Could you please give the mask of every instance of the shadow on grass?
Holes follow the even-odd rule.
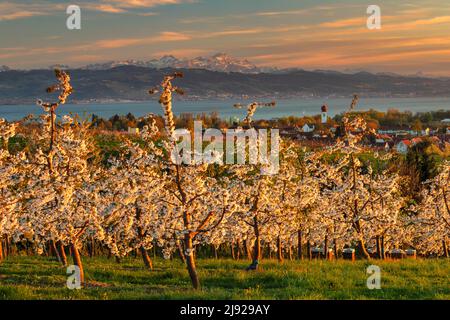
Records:
[[[287,261],[282,264],[269,260],[264,260],[259,271],[244,271],[249,261],[219,260],[198,260],[198,268],[203,290],[196,291],[192,289],[185,266],[178,261],[154,260],[155,270],[145,269],[140,259],[128,258],[117,264],[113,259],[99,258],[84,258],[87,286],[81,290],[70,290],[66,288],[66,269],[52,259],[43,257],[12,257],[0,265],[0,299],[449,299],[450,289],[447,278],[450,271],[450,262],[441,260],[389,262],[379,261],[358,261],[353,263],[344,261],[333,262],[319,261]],[[382,290],[369,290],[366,286],[367,275],[366,269],[369,264],[378,264],[382,271]]]

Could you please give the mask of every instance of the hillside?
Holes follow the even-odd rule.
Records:
[[[217,98],[236,97],[246,95],[253,97],[267,97],[274,98],[304,96],[334,96],[345,97],[357,92],[362,96],[393,96],[397,97],[406,96],[450,96],[450,79],[436,79],[417,77],[405,77],[396,75],[376,74],[361,72],[354,74],[350,74],[335,72],[294,70],[289,72],[271,73],[259,73],[255,74],[231,72],[220,72],[201,69],[177,69],[185,74],[184,79],[179,81],[186,94],[186,99]],[[159,83],[163,75],[175,71],[171,68],[159,69],[135,66],[121,66],[102,70],[80,69],[70,70],[73,85],[76,90],[70,99],[74,102],[124,100],[148,100],[147,92],[149,88]],[[26,71],[10,70],[0,72],[0,104],[18,104],[33,103],[38,98],[46,98],[45,88],[54,83],[54,76],[52,71],[43,69]]]

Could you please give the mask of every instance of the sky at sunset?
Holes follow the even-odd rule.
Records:
[[[419,72],[429,75],[450,76],[450,0],[383,0],[372,2],[357,0],[330,1],[324,0],[144,0],[58,1],[54,0],[14,1],[0,1],[0,64],[15,68],[37,68],[59,63],[75,67],[98,62],[131,59],[146,60],[168,54],[181,58],[190,58],[222,52],[241,58],[247,58],[258,66],[295,67],[307,69],[358,70],[412,74]],[[70,4],[78,4],[81,9],[81,30],[67,30],[66,25],[66,7]],[[380,5],[382,15],[382,30],[369,30],[366,26],[367,15],[366,10],[370,4]]]

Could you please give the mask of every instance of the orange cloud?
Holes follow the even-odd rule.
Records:
[[[302,9],[300,10],[281,11],[267,11],[257,12],[253,15],[260,16],[271,16],[290,15],[296,15],[305,14],[311,11],[311,10],[306,9]]]
[[[15,19],[27,18],[29,17],[46,15],[49,13],[34,11],[19,11],[21,12],[17,12],[6,14],[1,14],[0,17],[0,21],[17,20]]]
[[[193,0],[102,0],[102,3],[103,2],[123,8],[146,8],[165,5],[178,4],[185,3],[189,3],[196,2]]]
[[[34,3],[22,3],[8,2],[0,3],[0,21],[6,21],[45,15],[53,15],[56,11],[61,10],[63,13],[68,4],[57,3],[46,1],[37,1]],[[195,0],[101,0],[100,3],[92,3],[85,0],[77,3],[82,9],[110,13],[127,13],[129,9],[138,8],[147,8],[165,5],[187,3],[192,3],[197,1]],[[154,15],[154,13],[136,13],[139,15]]]
[[[9,2],[0,3],[0,21],[7,21],[26,18],[37,16],[49,15],[53,14],[48,5],[36,4],[24,4]],[[53,10],[56,8],[61,8],[61,5],[57,5],[53,5]]]
[[[160,56],[169,55],[173,55],[179,58],[186,58],[207,54],[208,54],[215,51],[214,50],[210,50],[193,48],[188,48],[184,49],[167,50],[155,52],[154,51],[153,55],[158,57]]]
[[[438,17],[432,17],[434,18],[420,20],[414,21],[414,25],[432,25],[445,23],[449,23],[450,21],[450,16],[440,16]]]
[[[335,28],[349,27],[365,25],[366,23],[366,18],[361,18],[357,17],[359,18],[354,18],[339,20],[332,22],[328,22],[322,23],[319,25],[320,27]]]
[[[137,45],[143,45],[148,44],[168,42],[190,40],[189,36],[180,33],[172,32],[162,32],[156,36],[144,38],[133,38],[111,39],[99,40],[93,43],[68,46],[55,46],[49,47],[27,48],[18,47],[16,48],[6,48],[0,49],[1,55],[0,53],[0,58],[4,59],[30,56],[34,56],[38,57],[55,54],[82,52],[84,56],[90,55],[89,51],[91,50],[114,49]]]
[[[425,48],[418,50],[403,50],[399,52],[369,52],[362,50],[356,50],[358,54],[349,54],[349,52],[344,50],[342,52],[325,50],[319,51],[315,48],[296,53],[286,53],[262,55],[258,55],[250,57],[250,61],[256,61],[263,65],[282,65],[288,67],[299,67],[304,66],[310,68],[333,67],[365,66],[375,66],[381,63],[401,63],[416,64],[420,65],[422,60],[428,58],[435,60],[446,61],[450,62],[450,48],[437,49],[433,48]]]
[[[98,5],[92,5],[88,6],[89,9],[103,12],[112,13],[122,13],[127,11],[123,9],[112,5],[106,4],[100,4]]]
[[[227,30],[215,32],[206,33],[202,34],[198,34],[196,35],[200,38],[207,38],[219,36],[225,36],[240,35],[255,34],[260,33],[265,31],[265,29],[263,28],[254,28],[252,29],[243,29]]]
[[[139,38],[128,38],[116,39],[100,40],[95,42],[94,46],[100,48],[110,48],[108,49],[126,47],[136,45],[140,45],[156,43],[160,42],[183,41],[190,40],[191,38],[185,34],[174,32],[162,32],[158,35],[153,37]]]

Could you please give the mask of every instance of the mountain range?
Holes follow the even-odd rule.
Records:
[[[73,69],[66,65],[53,65],[46,69],[24,70],[15,70],[0,64],[0,104],[31,104],[38,98],[46,98],[45,88],[55,82],[53,68],[62,68],[68,70],[72,77],[72,83],[75,90],[70,100],[76,102],[142,101],[150,99],[147,94],[149,88],[159,83],[164,75],[176,71],[182,71],[186,76],[177,82],[186,91],[185,99],[193,99],[262,98],[273,99],[299,97],[349,97],[356,92],[362,96],[387,97],[450,96],[450,78],[429,78],[422,75],[404,76],[393,73],[371,73],[363,71],[343,72],[324,70],[308,71],[296,68],[284,69],[258,67],[247,60],[235,58],[221,52],[211,56],[188,59],[179,59],[170,55],[146,61],[135,60],[117,61],[93,64]]]
[[[218,53],[214,55],[205,57],[200,56],[192,59],[179,59],[171,55],[165,55],[158,59],[152,59],[147,61],[137,60],[113,61],[102,63],[90,64],[81,68],[81,69],[92,70],[105,70],[121,66],[133,66],[160,69],[165,68],[188,69],[202,69],[221,72],[232,72],[249,73],[251,74],[265,72],[272,72],[278,70],[275,68],[268,68],[258,67],[250,62],[246,59],[242,59],[236,58],[224,53]]]
[[[186,93],[183,99],[242,99],[251,98],[266,99],[326,97],[350,97],[355,93],[367,97],[450,97],[450,78],[438,79],[387,74],[374,74],[366,72],[351,74],[337,72],[296,70],[271,73],[257,73],[225,72],[202,69],[175,68],[160,68],[130,65],[121,65],[108,68],[89,68],[69,69],[74,89],[69,101],[76,103],[88,102],[137,101],[149,101],[148,89],[160,83],[164,75],[178,71],[184,72],[184,79],[176,79],[176,84],[183,88]],[[5,70],[0,73],[0,104],[34,104],[37,98],[48,100],[54,98],[45,92],[46,88],[55,83],[54,72],[48,69],[38,70]]]
[[[178,69],[202,69],[211,71],[226,72],[226,73],[235,72],[248,74],[267,73],[290,73],[296,71],[302,71],[305,69],[297,68],[288,68],[266,67],[257,66],[246,59],[236,58],[224,53],[217,53],[210,56],[201,56],[190,59],[179,59],[172,55],[165,55],[159,58],[155,58],[148,60],[138,60],[132,59],[89,64],[78,68],[84,70],[106,70],[118,67],[127,66],[132,66],[157,69],[171,68]],[[366,71],[363,69],[346,69],[342,72],[330,70],[320,70],[313,70],[322,73],[337,73],[354,74]],[[47,67],[52,70],[56,68],[67,69],[74,69],[69,66],[64,64],[54,64]],[[417,77],[440,78],[427,75],[421,72],[410,75],[406,75],[406,77]],[[5,65],[0,65],[0,72],[12,70],[13,69]],[[388,72],[380,72],[376,75],[382,75],[399,76],[399,74]],[[444,79],[447,77],[439,77]]]

